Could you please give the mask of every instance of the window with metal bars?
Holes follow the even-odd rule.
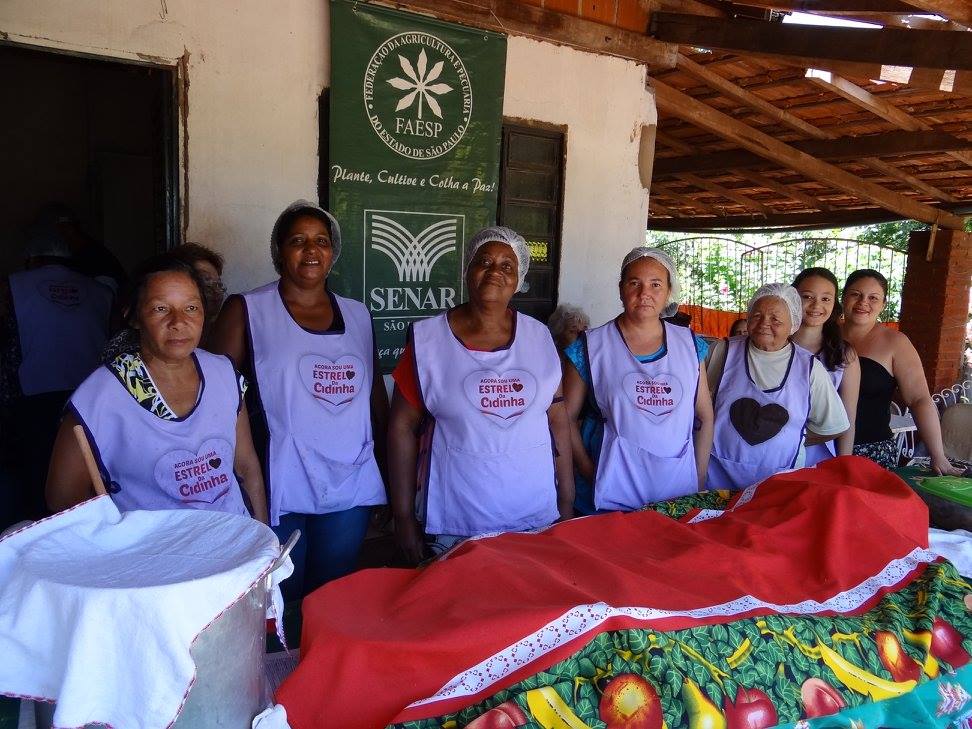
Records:
[[[557,306],[562,224],[564,154],[565,136],[561,130],[504,123],[497,222],[518,231],[527,240],[531,254],[531,264],[526,278],[528,291],[514,295],[512,304],[517,310],[545,321]]]

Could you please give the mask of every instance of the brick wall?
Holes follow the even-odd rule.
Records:
[[[972,277],[972,234],[948,230],[938,230],[932,260],[926,261],[930,232],[920,231],[911,233],[906,271],[902,294],[900,328],[910,339],[920,355],[931,392],[936,392],[955,383],[959,378],[968,318],[970,281]]]

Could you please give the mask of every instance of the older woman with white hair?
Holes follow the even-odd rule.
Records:
[[[801,295],[791,286],[773,282],[758,289],[748,306],[748,333],[714,345],[708,369],[710,387],[715,394],[715,434],[707,477],[707,488],[742,489],[781,471],[804,466],[805,445],[825,442],[834,439],[849,428],[849,422],[841,400],[823,364],[809,352],[791,341],[791,337],[799,329],[802,318]]]
[[[389,425],[389,459],[392,507],[398,544],[407,560],[414,563],[467,537],[498,531],[520,531],[546,526],[561,517],[570,517],[573,494],[567,415],[562,402],[560,360],[549,331],[541,322],[508,308],[512,297],[523,285],[529,265],[529,250],[523,237],[506,227],[491,227],[478,232],[467,245],[465,278],[469,301],[439,315],[413,324],[405,350],[393,374],[396,383]]]
[[[590,325],[590,320],[586,313],[579,307],[567,304],[560,304],[548,318],[548,325],[558,350],[562,350],[574,342]]]
[[[578,483],[581,498],[575,504],[579,512],[632,510],[649,503],[696,492],[703,486],[712,438],[713,414],[703,363],[705,345],[687,328],[662,320],[677,311],[680,288],[673,260],[661,250],[642,246],[632,250],[623,260],[618,288],[624,311],[613,320],[582,335],[576,346],[567,349],[564,381],[565,397],[573,424],[586,402],[603,424],[602,442],[591,447],[592,453],[574,448],[576,470],[594,483],[591,495]]]

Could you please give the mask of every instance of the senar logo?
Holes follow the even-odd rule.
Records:
[[[372,312],[394,313],[417,317],[424,312],[440,311],[456,305],[458,297],[459,241],[463,240],[465,229],[465,215],[459,214],[385,210],[365,210],[364,222],[366,255],[365,284],[369,306]],[[379,282],[383,285],[371,287],[369,281]],[[400,285],[387,285],[394,282]]]
[[[432,159],[447,153],[463,138],[470,120],[472,109],[472,91],[469,77],[461,58],[450,46],[435,36],[425,32],[414,31],[397,34],[380,45],[367,64],[364,79],[364,101],[367,115],[375,132],[389,148],[402,156],[414,159]]]
[[[395,265],[400,282],[428,282],[435,263],[445,255],[456,250],[459,219],[455,217],[447,217],[433,222],[416,234],[412,233],[401,224],[387,215],[381,215],[376,212],[370,218],[370,238],[372,247],[389,257]]]

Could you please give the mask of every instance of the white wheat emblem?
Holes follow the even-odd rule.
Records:
[[[399,223],[387,217],[375,215],[371,219],[371,235],[372,247],[388,256],[396,267],[400,280],[404,282],[428,281],[433,267],[440,258],[456,249],[458,219],[450,218],[433,223],[414,236]]]

